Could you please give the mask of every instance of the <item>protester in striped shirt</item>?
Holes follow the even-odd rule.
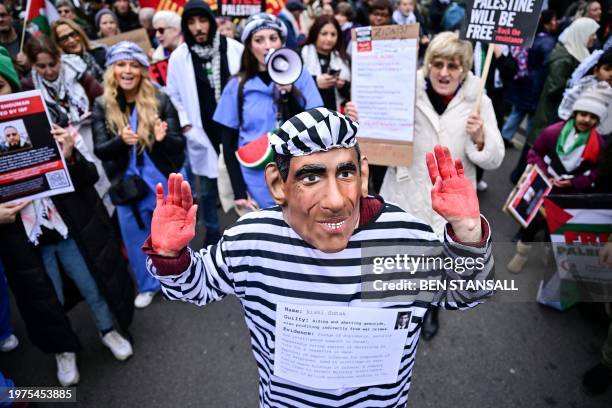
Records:
[[[434,245],[439,242],[431,227],[378,197],[368,196],[368,164],[356,141],[357,124],[339,113],[321,107],[298,114],[288,121],[269,140],[276,153],[274,161],[265,167],[266,182],[277,206],[245,215],[225,231],[218,244],[196,252],[187,247],[194,234],[197,206],[193,204],[190,186],[177,173],[170,176],[167,200],[160,184],[157,188],[157,207],[153,216],[151,235],[144,248],[149,254],[147,265],[151,274],[159,279],[166,298],[204,305],[231,295],[237,296],[242,304],[259,373],[259,399],[261,407],[403,407],[407,402],[423,316],[430,305],[459,310],[473,307],[491,295],[491,291],[450,290],[422,293],[403,301],[392,294],[384,293],[377,299],[368,300],[362,282],[363,247],[380,242]],[[275,358],[279,358],[277,323],[277,307],[280,303],[314,308],[324,306],[347,312],[354,307],[383,311],[389,308],[401,309],[397,313],[411,313],[404,343],[402,337],[399,368],[392,381],[367,386],[315,387],[276,375]],[[439,270],[419,270],[416,276],[436,276],[441,280],[481,281],[491,279],[493,268],[489,225],[481,215],[475,189],[465,176],[460,160],[453,162],[449,150],[437,145],[433,154],[428,153],[426,158],[432,183],[432,207],[448,221],[441,247],[442,255],[450,259],[481,258],[483,268],[469,268],[461,273],[451,268]]]

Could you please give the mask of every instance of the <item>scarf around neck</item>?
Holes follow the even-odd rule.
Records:
[[[34,200],[20,211],[20,215],[27,237],[35,246],[38,245],[38,239],[42,234],[42,227],[56,231],[64,238],[68,238],[68,228],[57,210],[53,202],[48,196],[44,198]]]
[[[46,102],[57,104],[60,109],[68,116],[70,122],[76,124],[80,122],[82,116],[89,111],[89,100],[85,91],[79,82],[87,69],[86,63],[78,55],[62,55],[60,72],[56,80],[50,81],[46,80],[33,69],[32,74],[33,84],[35,88],[40,90]]]
[[[210,85],[213,87],[215,95],[215,100],[218,102],[220,98],[222,85],[221,82],[221,64],[220,41],[220,34],[218,30],[214,37],[211,45],[202,45],[196,43],[190,46],[190,49],[197,57],[203,61],[206,71],[207,78]]]
[[[104,71],[99,65],[91,53],[86,50],[82,53],[81,57],[87,66],[87,70],[100,82],[103,82],[103,77]]]
[[[580,166],[583,161],[589,161],[593,163],[597,162],[599,155],[600,148],[595,126],[586,132],[576,132],[574,119],[571,119],[566,122],[561,131],[557,140],[555,148],[555,152],[568,172],[571,172]]]

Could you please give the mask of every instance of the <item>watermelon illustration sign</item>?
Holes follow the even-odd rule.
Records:
[[[505,44],[513,46],[530,47],[533,41],[543,3],[543,0],[467,0],[466,5],[466,15],[460,31],[460,38],[467,40],[489,43]]]
[[[267,164],[271,162],[274,158],[274,152],[269,142],[270,132],[268,132],[260,137],[244,145],[237,150],[235,154],[240,164],[247,168],[261,170],[265,168]]]

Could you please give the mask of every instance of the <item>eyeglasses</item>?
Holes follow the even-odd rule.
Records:
[[[155,32],[159,32],[162,36],[163,35],[166,29],[165,27],[158,27],[160,28],[155,28]]]
[[[452,62],[447,62],[440,60],[435,60],[437,61],[432,61],[429,65],[430,69],[432,68],[437,71],[443,70],[445,66],[446,67],[448,72],[452,74],[455,74],[460,72],[463,71],[463,67],[460,65],[456,63]]]
[[[58,37],[58,41],[59,43],[63,43],[67,42],[70,38],[75,39],[79,39],[79,36],[77,32],[75,31],[73,31],[60,37]]]

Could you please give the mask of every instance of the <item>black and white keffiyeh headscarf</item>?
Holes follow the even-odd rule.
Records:
[[[219,31],[216,31],[211,44],[204,44],[204,45],[196,43],[190,46],[190,50],[198,56],[203,61],[206,71],[207,78],[210,85],[214,88],[215,96],[215,100],[218,102],[220,98],[222,85],[221,82],[221,54],[219,49],[220,47],[220,35]]]
[[[356,145],[357,141],[356,136],[359,125],[344,115],[326,108],[319,107],[297,114],[284,123],[281,127],[269,136],[269,143],[278,155],[305,156],[313,153],[330,150],[336,148],[350,148]]]
[[[85,91],[79,82],[84,74],[87,70],[87,66],[83,60],[78,55],[61,55],[61,69],[58,78],[52,82],[45,79],[33,68],[32,72],[33,86],[41,91],[44,99],[49,103],[57,104],[63,113],[67,115],[70,122],[74,124],[79,123],[83,115],[89,111],[89,100]]]

